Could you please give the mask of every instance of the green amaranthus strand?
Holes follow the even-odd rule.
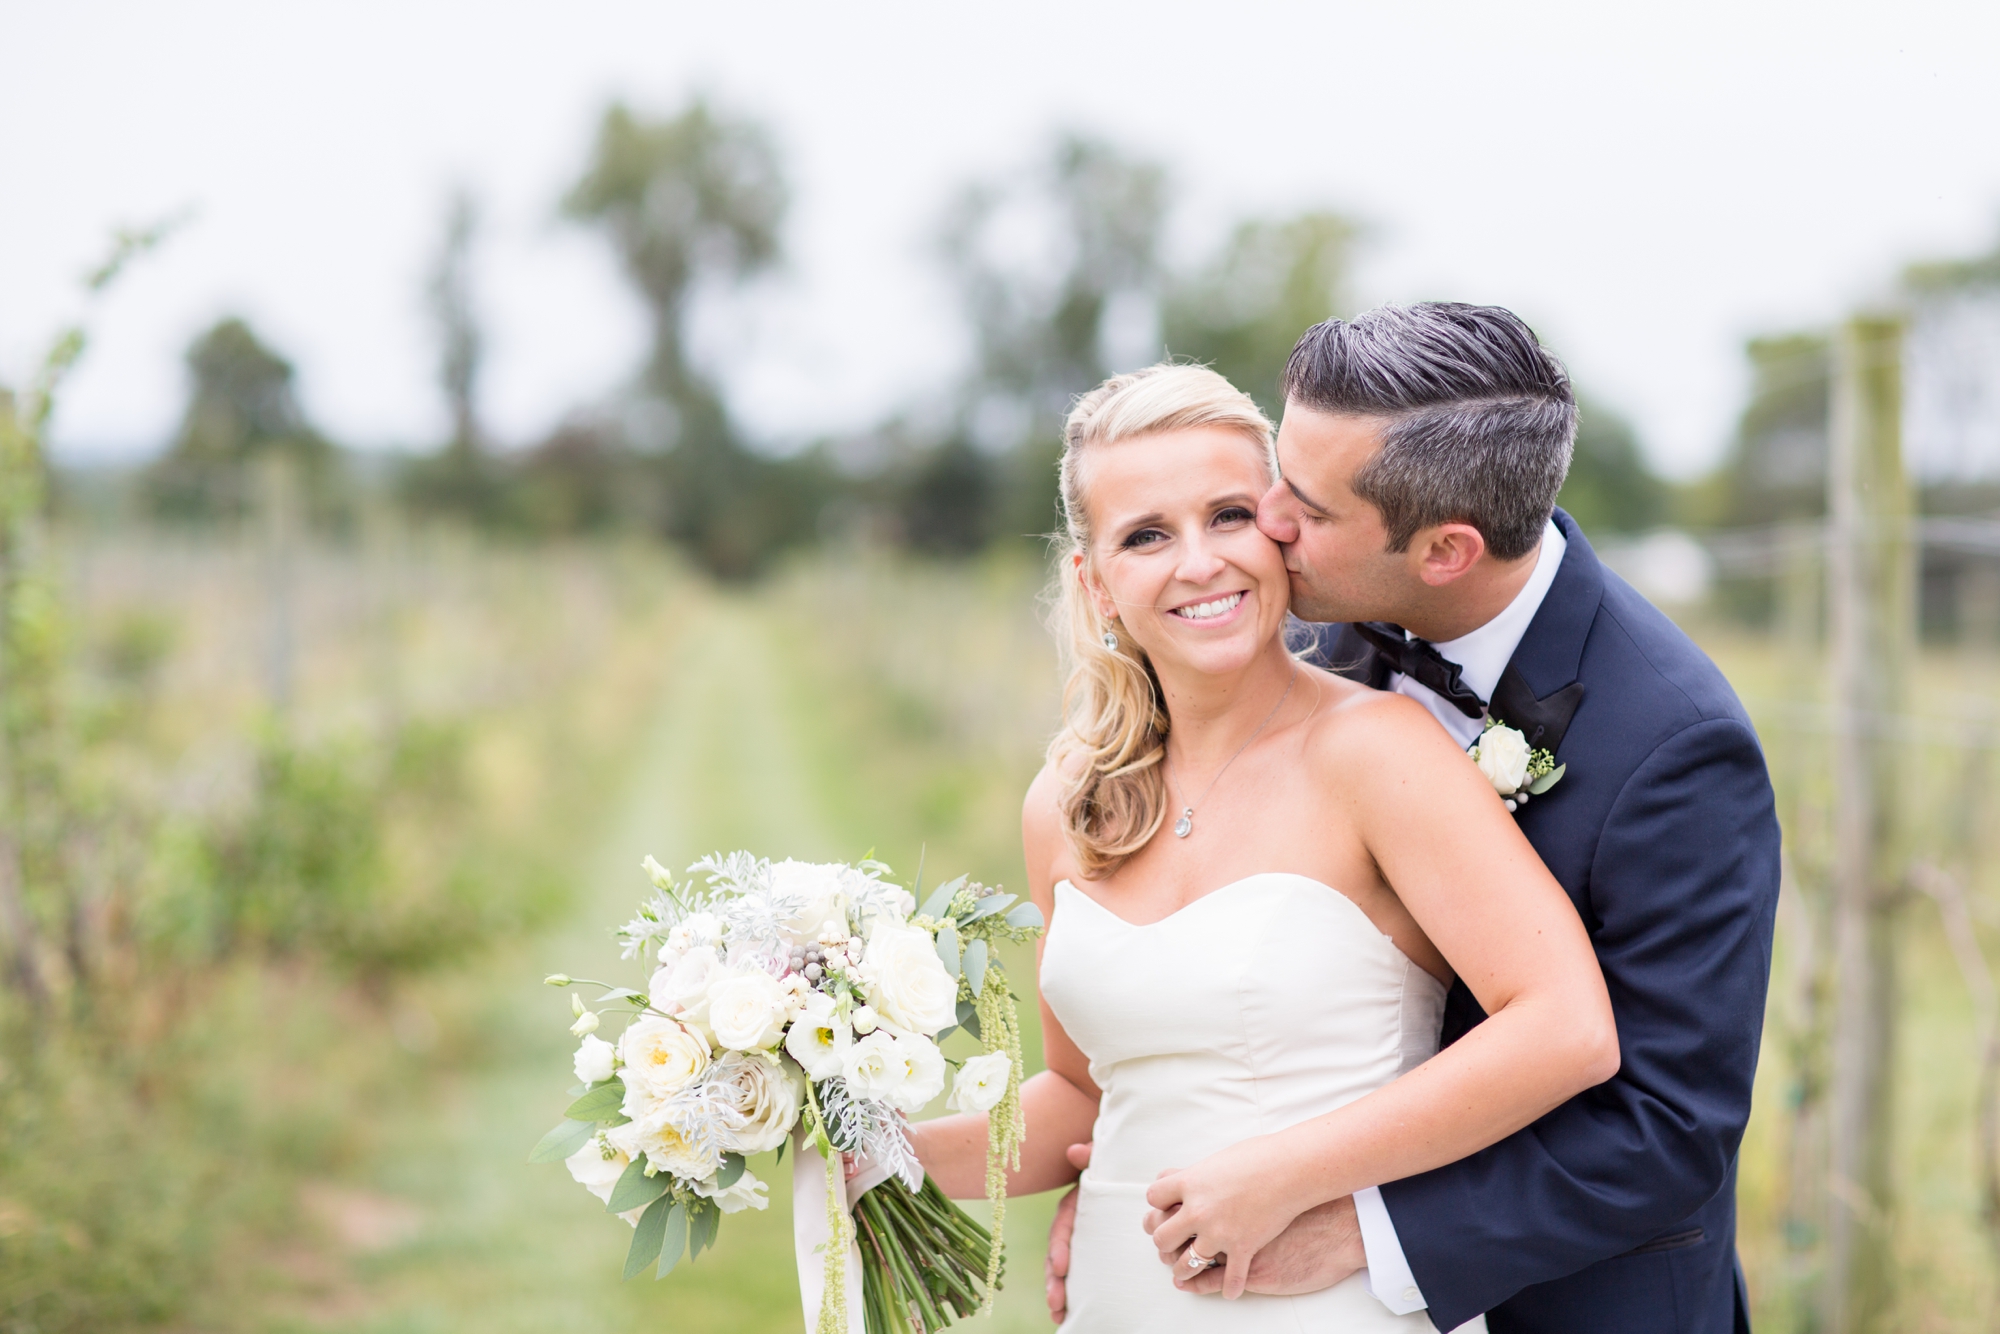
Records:
[[[1005,1094],[989,1114],[986,1190],[992,1213],[992,1246],[989,1254],[982,1314],[990,1313],[999,1287],[1004,1251],[1003,1231],[1007,1193],[1006,1171],[1020,1169],[1020,1147],[1026,1135],[1019,1087],[1025,1077],[1017,1006],[1003,975],[996,968],[989,973],[984,988],[975,1002],[985,1052],[1005,1051],[1010,1060],[1010,1076]]]
[[[822,1303],[815,1334],[847,1334],[847,1304],[845,1290],[845,1261],[850,1239],[847,1230],[847,1218],[838,1197],[846,1190],[840,1155],[834,1148],[812,1085],[807,1080],[807,1099],[818,1147],[824,1158],[826,1174],[825,1208],[828,1232],[825,1248]]]

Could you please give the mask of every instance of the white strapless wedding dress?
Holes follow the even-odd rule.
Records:
[[[1102,1096],[1091,1166],[1082,1176],[1068,1288],[1067,1334],[1222,1334],[1433,1334],[1427,1314],[1394,1315],[1366,1290],[1362,1273],[1321,1292],[1296,1297],[1245,1296],[1233,1302],[1177,1291],[1142,1226],[1145,1190],[1161,1170],[1186,1165],[1248,1137],[1282,1129],[1353,1101],[1435,1054],[1445,988],[1404,956],[1350,899],[1316,880],[1290,873],[1266,873],[1227,884],[1156,924],[1131,925],[1066,881],[1058,883],[1039,976],[1042,995],[1085,1056]],[[1484,1331],[1483,1318],[1462,1328]]]

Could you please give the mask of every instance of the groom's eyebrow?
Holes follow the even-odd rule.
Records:
[[[1309,508],[1322,513],[1327,513],[1326,507],[1322,506],[1302,492],[1290,478],[1284,478],[1285,485],[1300,502]]]

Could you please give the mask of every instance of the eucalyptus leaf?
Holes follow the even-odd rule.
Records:
[[[671,1184],[671,1177],[665,1171],[649,1177],[644,1173],[645,1161],[644,1156],[633,1159],[614,1186],[606,1205],[606,1212],[620,1214],[649,1204],[665,1193]]]
[[[676,1203],[669,1211],[665,1222],[657,1260],[656,1279],[663,1279],[672,1271],[682,1257],[687,1247],[690,1220],[687,1209]]]
[[[565,1116],[580,1121],[606,1121],[620,1115],[625,1092],[622,1082],[615,1077],[580,1097],[566,1110]]]
[[[1018,896],[1011,894],[995,894],[979,901],[974,911],[964,921],[969,924],[1004,911],[1018,900]]]
[[[954,1024],[943,1028],[933,1035],[933,1041],[938,1044],[942,1044],[950,1035],[958,1030],[958,1025]]]
[[[565,1119],[545,1135],[532,1150],[527,1161],[531,1163],[547,1163],[565,1160],[580,1150],[595,1133],[596,1127],[593,1122]]]
[[[960,975],[961,952],[961,943],[955,926],[950,922],[946,922],[939,930],[936,937],[936,950],[948,973],[955,979]]]
[[[691,1261],[699,1256],[702,1250],[712,1245],[719,1231],[720,1208],[712,1202],[703,1202],[690,1208],[688,1257]]]
[[[963,959],[963,972],[974,996],[980,996],[987,967],[988,949],[987,942],[982,939],[975,939],[965,949]]]
[[[969,1001],[961,1000],[957,1006],[957,1015],[959,1026],[963,1028],[976,1040],[983,1040],[979,1019],[974,1004]]]
[[[649,1206],[638,1221],[624,1267],[623,1276],[627,1281],[634,1278],[657,1259],[661,1251],[664,1232],[668,1216],[676,1206],[670,1197],[662,1197]]]
[[[741,1154],[727,1153],[723,1157],[717,1178],[718,1187],[725,1188],[732,1186],[742,1177],[747,1165],[746,1160]]]
[[[1566,769],[1566,765],[1558,767],[1529,785],[1528,792],[1532,795],[1542,795],[1554,786],[1562,777]]]
[[[788,1144],[790,1140],[782,1140],[778,1145],[774,1161],[774,1165],[781,1164]]]
[[[1008,912],[1004,919],[1008,925],[1020,929],[1039,929],[1045,927],[1045,919],[1040,908],[1032,902],[1026,902],[1018,905]]]
[[[962,875],[954,879],[943,883],[925,900],[919,914],[937,919],[943,916],[951,900],[966,883],[969,877]]]

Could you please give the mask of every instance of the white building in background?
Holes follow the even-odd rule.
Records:
[[[2000,288],[1990,286],[1926,294],[1913,306],[1904,359],[1904,443],[1906,467],[1920,485],[1954,482],[2000,482]]]

